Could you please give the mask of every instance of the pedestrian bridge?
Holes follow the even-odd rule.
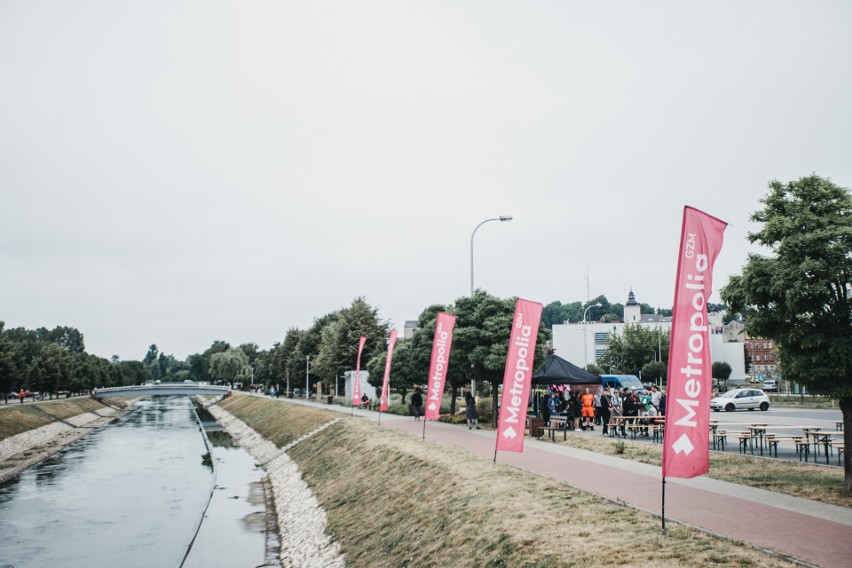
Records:
[[[228,386],[222,386],[206,385],[195,383],[163,383],[159,384],[152,384],[94,389],[92,396],[99,399],[107,397],[140,396],[179,395],[227,395],[230,389]]]

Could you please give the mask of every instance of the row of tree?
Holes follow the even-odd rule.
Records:
[[[97,387],[140,383],[151,379],[150,370],[140,361],[118,361],[115,356],[112,361],[86,353],[83,334],[72,327],[57,327],[51,330],[44,328],[29,330],[22,328],[5,329],[5,323],[0,321],[0,392],[4,397],[19,390],[30,390],[51,397],[61,392],[86,392]]]

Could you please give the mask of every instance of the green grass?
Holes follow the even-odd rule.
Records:
[[[760,488],[840,506],[852,507],[852,496],[843,494],[844,473],[842,468],[828,467],[805,463],[754,457],[745,455],[711,452],[710,457],[708,477],[752,487]],[[567,442],[557,438],[557,443],[657,466],[661,466],[663,445],[631,440],[614,440],[608,437],[569,433]]]
[[[0,405],[0,440],[37,428],[50,424],[56,419],[67,419],[74,416],[105,408],[104,404],[94,399],[86,397],[45,401],[23,405],[18,404]]]

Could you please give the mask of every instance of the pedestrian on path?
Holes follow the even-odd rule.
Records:
[[[474,425],[476,429],[481,429],[478,425],[478,416],[476,408],[476,401],[472,394],[468,392],[465,399],[466,404],[465,408],[466,420],[470,431]]]
[[[423,402],[420,386],[416,386],[411,398],[411,403],[415,419],[415,421],[420,421],[421,413],[421,409]]]
[[[24,403],[25,393],[23,389],[21,389],[18,396],[19,396],[20,405]]]

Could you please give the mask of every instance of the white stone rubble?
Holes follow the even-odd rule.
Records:
[[[0,441],[0,461],[7,459],[11,456],[49,442],[74,430],[74,428],[63,422],[55,422],[11,437]],[[96,413],[86,413],[68,418],[67,422],[77,427],[81,427],[94,422],[106,416],[110,416],[116,412],[113,408],[101,409]]]
[[[281,543],[280,561],[285,568],[333,568],[345,566],[345,561],[339,550],[339,544],[331,539],[327,533],[327,517],[314,495],[302,478],[297,466],[286,453],[282,453],[274,444],[266,440],[247,425],[218,406],[212,405],[207,408],[226,431],[260,463],[270,460],[265,466],[273,492]]]

